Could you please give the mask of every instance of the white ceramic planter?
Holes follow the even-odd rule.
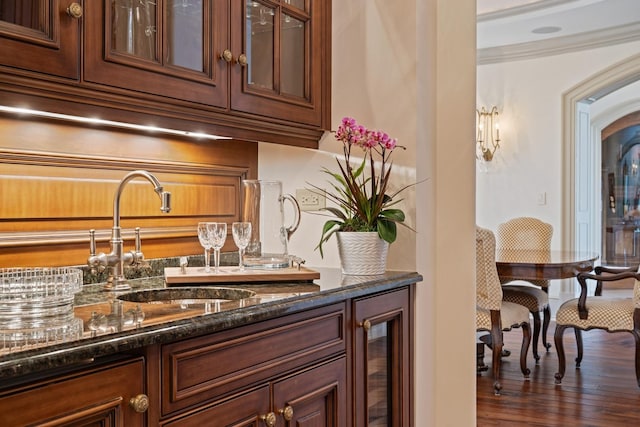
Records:
[[[377,232],[337,232],[338,247],[342,268],[342,273],[346,275],[376,275],[383,274],[386,270],[386,264],[389,244],[378,236]]]

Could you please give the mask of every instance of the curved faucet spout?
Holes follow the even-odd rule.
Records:
[[[161,199],[162,204],[161,207],[161,211],[165,213],[169,213],[171,209],[171,193],[164,191],[162,186],[156,177],[147,171],[143,170],[136,170],[129,173],[122,179],[114,196],[114,210],[113,223],[114,227],[120,227],[120,202],[121,194],[127,182],[137,177],[145,178],[154,186],[154,190]]]
[[[162,203],[161,212],[168,213],[171,209],[171,196],[169,192],[163,190],[162,186],[156,177],[150,173],[144,170],[136,170],[129,173],[123,178],[118,187],[114,197],[113,218],[113,225],[110,243],[112,251],[108,254],[101,253],[95,255],[95,236],[94,231],[90,231],[90,255],[87,263],[93,268],[100,269],[108,266],[112,266],[112,271],[105,289],[110,290],[124,290],[131,289],[124,276],[124,263],[133,265],[142,261],[144,256],[141,250],[141,242],[139,228],[136,229],[136,249],[125,254],[120,224],[120,198],[126,183],[137,177],[141,177],[146,179],[154,186],[154,190],[160,198]]]

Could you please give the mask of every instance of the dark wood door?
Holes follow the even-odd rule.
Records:
[[[334,361],[297,374],[277,382],[273,386],[274,403],[273,410],[277,417],[276,425],[306,427],[318,426],[329,427],[347,426],[346,411],[346,362],[344,357]]]
[[[411,320],[409,288],[399,290],[354,301],[354,321],[355,325],[354,340],[354,394],[353,398],[355,426],[380,426],[399,427],[411,425],[410,414],[411,391],[410,324]]]
[[[132,2],[128,0],[96,0],[85,3],[84,79],[88,82],[136,91],[141,94],[148,94],[171,98],[177,103],[184,101],[227,108],[228,102],[228,64],[221,57],[223,51],[229,47],[228,34],[228,0],[198,0],[187,2],[172,0],[158,0],[154,2]]]
[[[288,121],[321,126],[324,77],[322,65],[323,29],[324,10],[331,7],[331,2],[295,0],[240,0],[232,2],[231,11],[232,51],[235,57],[231,67],[231,109]]]
[[[276,416],[269,411],[270,389],[269,384],[265,384],[257,388],[238,395],[223,402],[180,418],[175,419],[163,425],[164,426],[188,427],[215,426],[256,427],[265,425],[264,421]]]
[[[0,64],[10,67],[78,80],[79,76],[80,27],[82,18],[74,18],[67,12],[67,8],[71,2],[64,2],[60,0],[9,0],[0,2]]]
[[[145,426],[145,413],[135,411],[130,403],[131,399],[136,399],[144,394],[144,361],[140,358],[133,360],[94,368],[14,389],[0,394],[0,426],[39,425],[54,425],[132,427]]]

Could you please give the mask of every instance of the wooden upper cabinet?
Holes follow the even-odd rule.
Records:
[[[226,108],[228,64],[220,58],[221,47],[228,46],[228,0],[160,0],[154,1],[104,0],[85,2],[84,79],[89,82],[187,101]]]
[[[331,61],[331,0],[93,0],[74,3],[79,10],[74,19],[69,4],[60,0],[0,0],[0,95],[3,105],[21,106],[27,103],[31,108],[72,115],[89,115],[111,120],[226,136],[242,140],[272,142],[316,148],[324,130],[330,128]],[[58,77],[74,79],[61,81]]]
[[[303,0],[244,0],[232,2],[232,33],[231,50],[234,55],[231,77],[231,104],[233,109],[317,126],[321,125],[322,86],[321,82],[322,44],[322,2]]]
[[[0,4],[0,65],[72,79],[79,79],[79,72],[80,20],[67,12],[70,3],[62,0],[2,0]]]

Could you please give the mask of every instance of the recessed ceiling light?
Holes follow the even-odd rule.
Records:
[[[532,33],[539,34],[546,34],[553,33],[561,31],[562,27],[552,26],[546,26],[542,27],[539,27],[532,30]]]

